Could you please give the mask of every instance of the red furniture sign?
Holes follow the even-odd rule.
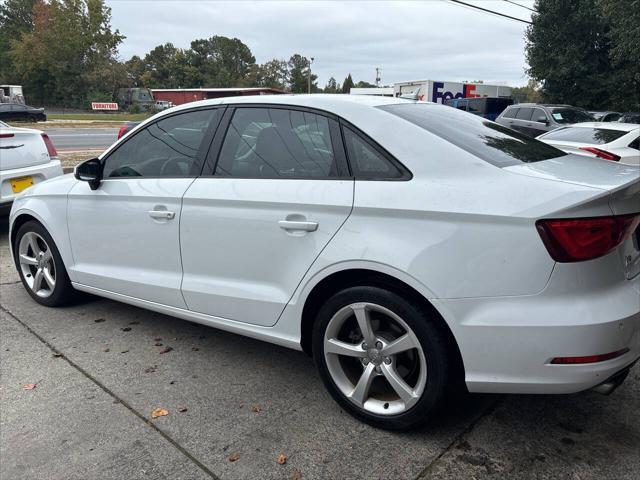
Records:
[[[118,110],[118,105],[117,103],[103,102],[92,102],[91,105],[92,106],[92,110]]]

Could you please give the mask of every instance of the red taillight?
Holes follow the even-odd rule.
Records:
[[[47,151],[50,157],[57,157],[57,152],[52,142],[46,133],[42,133],[41,135],[43,139],[47,149]]]
[[[607,160],[614,161],[619,161],[621,157],[612,153],[593,147],[580,147],[580,150],[586,151],[595,155],[600,158]]]
[[[4,134],[0,134],[0,138],[10,138],[14,137],[14,134],[12,133],[2,133]]]
[[[539,220],[536,224],[539,233],[552,258],[559,262],[574,262],[588,260],[604,256],[626,240],[640,223],[640,214],[574,219]]]
[[[550,364],[579,364],[596,363],[605,361],[613,359],[621,356],[629,351],[628,347],[617,351],[604,354],[587,356],[571,357],[556,357],[551,360]]]
[[[119,129],[117,137],[119,139],[126,133],[128,126],[126,125],[124,125],[119,128]]]

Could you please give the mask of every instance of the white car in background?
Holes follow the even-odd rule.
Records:
[[[15,196],[26,188],[43,181],[63,174],[61,163],[58,158],[56,149],[47,134],[39,130],[33,129],[12,127],[0,121],[0,215],[8,214]]]
[[[26,293],[43,306],[58,306],[69,300],[78,290],[307,352],[313,356],[327,389],[345,410],[374,426],[403,430],[425,424],[463,381],[471,392],[520,393],[572,393],[594,388],[608,393],[621,383],[640,354],[640,184],[637,167],[569,154],[486,119],[446,106],[393,98],[346,95],[276,95],[218,99],[185,104],[148,119],[98,157],[77,165],[74,176],[67,175],[29,189],[15,201],[10,218],[10,245]]]
[[[569,153],[604,159],[632,165],[640,165],[640,124],[618,123],[586,122],[559,128],[536,137],[541,141]]]

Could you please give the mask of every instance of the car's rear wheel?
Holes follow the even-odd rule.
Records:
[[[13,248],[16,266],[23,284],[30,296],[39,303],[46,306],[57,306],[65,304],[72,300],[76,292],[72,287],[60,254],[53,240],[47,231],[39,222],[30,221],[23,224],[18,230]]]
[[[428,312],[397,294],[377,287],[354,287],[341,291],[330,298],[320,310],[314,327],[313,346],[314,357],[322,378],[329,391],[339,404],[356,417],[376,427],[394,430],[404,430],[423,426],[442,402],[446,394],[450,369],[445,336]]]

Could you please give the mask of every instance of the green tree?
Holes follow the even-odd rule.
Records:
[[[532,25],[528,27],[526,34],[526,58],[529,66],[528,73],[534,80],[542,82],[543,99],[550,102],[566,103],[589,108],[611,108],[610,91],[614,84],[611,72],[609,22],[602,14],[597,0],[537,0],[534,8],[538,11],[532,17]]]
[[[193,67],[191,81],[195,83],[190,87],[233,87],[243,85],[252,64],[255,64],[255,59],[248,46],[236,38],[229,38],[222,36],[215,36],[208,39],[198,39],[191,42],[191,48],[188,52],[188,65]]]
[[[342,91],[339,85],[334,77],[331,77],[328,81],[324,89],[324,93],[342,93]]]
[[[260,65],[255,65],[252,72],[250,72],[248,82],[250,86],[261,87],[266,87],[282,89],[286,89],[289,73],[287,60],[277,59],[273,59]]]
[[[342,86],[342,93],[348,94],[350,93],[350,89],[354,87],[355,86],[352,77],[350,73],[349,73],[347,77],[345,79]]]
[[[20,40],[22,34],[31,32],[33,28],[33,11],[36,0],[8,0],[0,6],[0,83],[15,83],[18,79],[13,64],[12,60],[9,54],[10,48],[10,42]]]
[[[365,81],[360,81],[353,85],[357,88],[376,88],[376,85]]]
[[[310,64],[308,58],[298,54],[294,54],[290,59],[288,63],[288,82],[290,91],[294,93],[308,93],[308,79]],[[317,83],[317,75],[311,74],[311,92],[318,92],[319,90]]]
[[[613,106],[618,109],[640,111],[640,69],[637,64],[640,60],[640,0],[596,0],[604,18],[609,22],[611,43],[610,58],[613,67],[610,72],[612,79],[616,86],[610,93]]]
[[[527,85],[522,87],[516,87],[512,88],[512,96],[514,100],[520,103],[528,102],[533,103],[540,103],[542,100],[542,95],[540,89],[540,84],[534,80],[530,79]]]
[[[112,31],[110,23],[111,11],[102,0],[51,0],[47,3],[35,2],[33,10],[33,27],[30,32],[22,33],[19,39],[10,40],[10,56],[16,75],[25,88],[26,96],[35,98],[36,103],[46,103],[51,105],[84,106],[91,95],[112,93],[121,81],[126,80],[125,71],[120,67],[116,58],[118,45],[124,38],[117,30]]]

